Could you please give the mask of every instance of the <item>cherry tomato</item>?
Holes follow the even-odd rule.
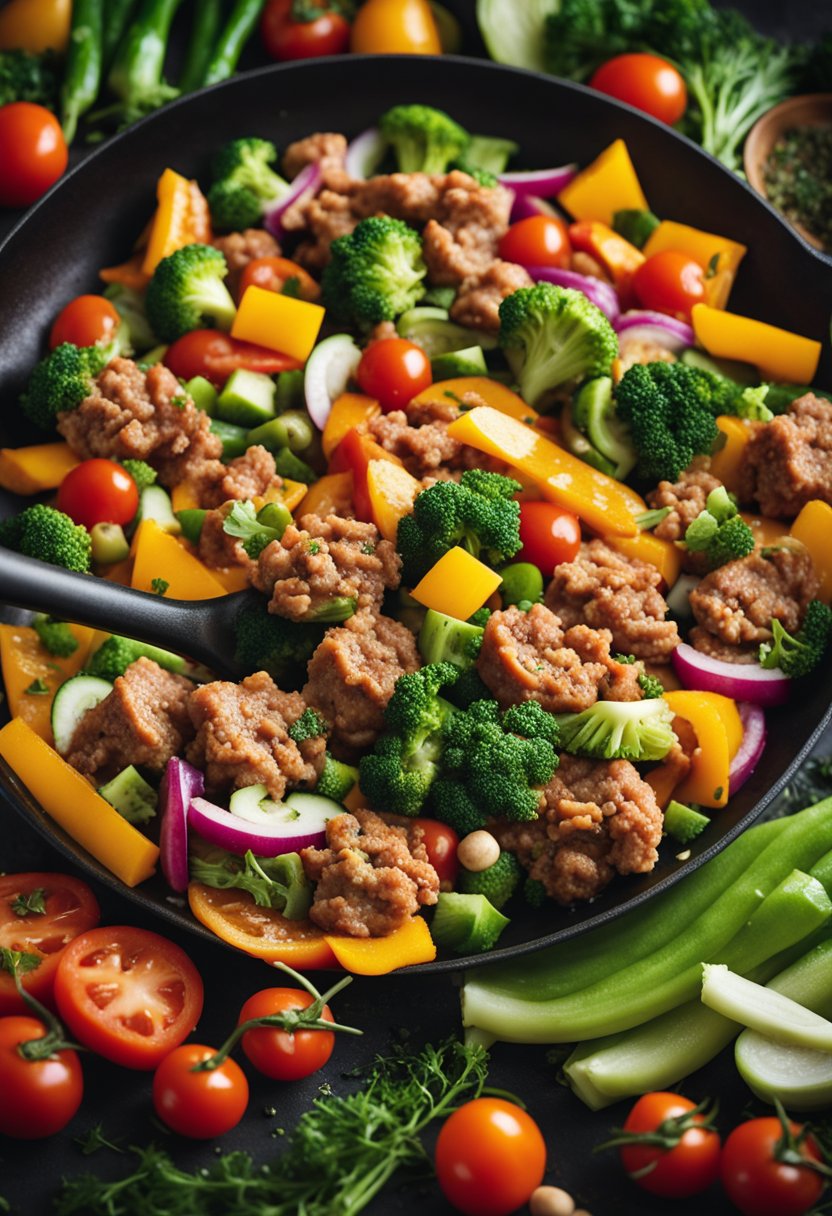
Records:
[[[260,25],[261,38],[266,52],[273,60],[286,61],[345,53],[349,46],[351,28],[348,20],[325,0],[307,0],[307,8],[320,9],[321,15],[310,20],[294,20],[293,15],[293,0],[268,0],[262,15]]]
[[[430,863],[435,869],[444,889],[451,890],[458,874],[459,864],[457,857],[457,849],[460,838],[453,828],[436,820],[425,818],[418,818],[412,821],[422,829],[424,843]]]
[[[203,983],[193,963],[179,946],[158,934],[136,927],[108,925],[77,936],[64,951],[55,976],[55,998],[61,1016],[73,1035],[85,1046],[117,1064],[136,1069],[152,1069],[189,1034],[200,1017],[203,1001]]]
[[[451,1114],[440,1130],[435,1152],[435,1166],[440,1187],[447,1199],[466,1216],[506,1216],[525,1203],[542,1181],[546,1164],[546,1147],[538,1126],[528,1114],[515,1104],[497,1098],[478,1098],[467,1103]]]
[[[58,490],[57,508],[88,529],[99,523],[127,524],[134,518],[139,504],[139,495],[135,481],[121,465],[114,461],[102,458],[93,458],[81,462],[65,476]]]
[[[195,1139],[209,1139],[222,1135],[236,1126],[244,1115],[248,1104],[249,1088],[245,1075],[237,1063],[229,1057],[214,1070],[192,1071],[193,1067],[216,1054],[214,1048],[189,1042],[175,1048],[162,1059],[155,1072],[152,1087],[153,1104],[158,1117],[176,1133]]]
[[[51,1005],[55,972],[63,949],[75,936],[97,926],[100,916],[99,907],[91,889],[79,879],[66,875],[41,872],[28,872],[0,876],[0,947],[38,955],[41,960],[39,966],[22,977],[23,987],[41,1002]],[[0,972],[0,1014],[28,1011],[18,995],[11,975],[4,970]],[[43,912],[32,910],[19,915],[15,908],[23,909],[23,901],[29,900],[36,908],[41,902],[32,893],[42,892]]]
[[[438,27],[428,0],[366,0],[359,9],[352,27],[350,49],[354,52],[365,54],[415,53],[441,54],[442,48]]]
[[[69,302],[57,316],[50,331],[49,344],[50,349],[67,342],[77,346],[91,346],[97,343],[107,343],[113,338],[120,324],[119,314],[109,300],[100,295],[89,294],[79,296]]]
[[[710,1186],[719,1175],[720,1137],[715,1131],[699,1127],[691,1127],[683,1131],[677,1145],[670,1149],[648,1144],[621,1145],[619,1152],[624,1169],[639,1186],[650,1193],[667,1198],[682,1198],[696,1194]],[[636,1133],[653,1133],[666,1120],[684,1116],[695,1109],[695,1103],[677,1094],[654,1091],[643,1096],[635,1103],[624,1124],[624,1131]],[[704,1116],[698,1114],[692,1117],[696,1123],[705,1122]]]
[[[675,67],[664,59],[648,53],[629,53],[614,57],[597,69],[589,83],[595,89],[639,109],[669,125],[681,120],[687,105],[687,91],[684,79]]]
[[[220,389],[234,370],[240,368],[272,375],[282,371],[299,369],[302,365],[298,360],[265,347],[233,338],[222,332],[211,329],[189,331],[169,346],[164,358],[165,365],[180,379],[189,380],[197,375],[203,376]]]
[[[59,123],[53,114],[42,106],[27,102],[16,102],[0,107],[0,207],[25,207],[36,201],[65,171],[68,160],[67,146]]]
[[[273,1079],[284,1081],[298,1080],[313,1074],[326,1064],[334,1048],[335,1034],[321,1030],[302,1030],[290,1033],[275,1027],[258,1027],[245,1032],[241,1041],[243,1052],[258,1071]],[[301,989],[270,988],[257,992],[245,1002],[240,1012],[238,1023],[295,1009],[305,1009],[314,1002],[312,996]],[[329,1006],[324,1005],[321,1017],[328,1021],[334,1021]]]
[[[571,247],[566,224],[560,218],[541,215],[528,217],[512,224],[500,240],[498,248],[499,256],[506,261],[515,262],[525,266],[544,266],[568,269],[571,261]]]
[[[247,264],[242,273],[239,288],[240,299],[250,285],[255,285],[267,290],[282,292],[287,281],[294,279],[297,283],[300,298],[315,302],[320,297],[320,287],[308,272],[298,264],[287,258],[273,256],[253,259]]]
[[[520,536],[522,548],[514,560],[529,562],[537,566],[545,578],[550,578],[555,567],[561,563],[573,561],[579,552],[581,540],[580,525],[577,517],[548,502],[541,500],[528,500],[520,502]]]
[[[0,1017],[0,1133],[16,1139],[36,1139],[52,1135],[63,1129],[75,1114],[81,1102],[83,1089],[82,1073],[76,1052],[65,1048],[42,1060],[26,1060],[17,1050],[20,1044],[45,1037],[45,1025],[33,1016]]]
[[[775,1150],[783,1135],[783,1127],[776,1116],[753,1119],[741,1124],[730,1133],[723,1147],[720,1171],[722,1184],[731,1201],[744,1216],[802,1216],[817,1204],[824,1186],[822,1176],[811,1168],[784,1163],[776,1159]],[[800,1140],[796,1151],[808,1161],[820,1162],[822,1158],[818,1146],[810,1136]],[[802,1130],[800,1124],[788,1123],[793,1137],[799,1137]]]
[[[405,409],[410,400],[433,382],[429,357],[418,345],[401,338],[385,338],[371,343],[362,354],[357,371],[357,380],[363,392],[379,401],[383,412]]]
[[[638,301],[643,307],[671,315],[689,322],[693,305],[705,301],[705,286],[704,273],[700,265],[687,255],[675,250],[665,250],[649,257],[636,271],[632,280],[632,287]]]

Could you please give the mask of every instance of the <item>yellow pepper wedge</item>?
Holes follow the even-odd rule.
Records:
[[[412,597],[426,607],[464,621],[486,603],[491,594],[496,591],[502,580],[501,575],[487,566],[461,547],[454,547],[442,556],[411,591]]]
[[[195,600],[212,598],[226,594],[226,588],[177,538],[163,531],[154,520],[148,518],[141,522],[134,541],[135,552],[131,584],[134,589],[153,592],[153,579],[163,579],[169,584],[165,594],[172,599]]]
[[[159,854],[159,848],[126,820],[72,767],[20,718],[13,718],[0,732],[0,754],[43,808],[72,838],[131,888],[153,874]]]
[[[183,510],[198,509],[200,504],[196,486],[186,481],[177,484],[170,490],[172,509],[175,513]]]
[[[313,348],[323,320],[325,309],[320,305],[252,285],[247,288],[240,302],[230,333],[233,338],[251,342],[285,354],[302,362],[306,360]]]
[[[197,184],[167,167],[160,177],[157,186],[157,208],[150,227],[147,245],[141,265],[141,272],[147,276],[152,275],[160,261],[185,245],[192,243],[208,243],[211,238],[209,213],[207,203]]]
[[[657,253],[672,250],[686,254],[707,272],[705,281],[706,303],[715,308],[724,310],[740,264],[748,248],[737,241],[672,221],[662,221],[653,232],[642,250],[647,258]]]
[[[717,427],[725,439],[724,445],[711,455],[709,470],[730,492],[736,493],[739,485],[739,475],[745,448],[753,433],[754,425],[747,420],[732,416],[719,415],[716,419]]]
[[[369,460],[367,468],[367,485],[373,519],[383,538],[395,543],[400,518],[411,512],[415,498],[422,488],[421,483],[402,467],[387,460]]]
[[[350,470],[346,472],[325,474],[310,486],[297,509],[297,514],[299,518],[306,514],[316,514],[324,518],[327,514],[336,514],[343,515],[352,513],[353,507],[352,502],[353,474]]]
[[[31,445],[15,449],[0,448],[0,487],[14,493],[25,495],[40,493],[59,487],[65,475],[79,463],[65,442]]]
[[[383,975],[405,966],[432,961],[437,954],[426,922],[420,915],[412,918],[400,928],[387,936],[374,938],[361,938],[338,935],[325,935],[325,939],[339,963],[351,973],[362,975]]]
[[[639,531],[633,515],[646,508],[639,496],[619,482],[594,469],[531,427],[490,407],[476,407],[452,422],[447,429],[449,435],[516,468],[536,483],[546,498],[580,517],[589,527],[603,536],[635,537]],[[642,504],[634,511],[635,503]]]
[[[321,930],[308,921],[288,920],[273,908],[257,906],[250,894],[236,890],[223,890],[192,882],[188,889],[189,906],[195,917],[222,940],[252,956],[270,963],[280,961],[302,970],[335,967],[336,960]]]
[[[334,401],[322,433],[321,442],[324,455],[328,461],[338,444],[353,427],[357,427],[380,414],[381,410],[379,402],[371,397],[360,393],[346,392],[339,395]]]
[[[31,729],[48,743],[52,743],[51,711],[54,695],[61,683],[78,673],[86,661],[95,631],[89,628],[73,624],[69,628],[79,644],[74,654],[63,659],[49,654],[42,645],[35,630],[29,627],[3,624],[0,628],[0,660],[6,696],[11,714],[24,720]],[[49,688],[46,694],[26,693],[27,689],[38,679]]]
[[[633,537],[610,537],[606,539],[610,547],[627,557],[637,559],[651,564],[659,571],[666,588],[671,588],[678,578],[681,570],[682,552],[674,543],[655,536],[648,531],[642,531]]]
[[[558,195],[558,200],[576,220],[596,220],[611,226],[615,212],[624,209],[648,210],[648,203],[641,187],[624,140],[617,139],[571,181]]]
[[[763,379],[796,384],[810,384],[815,377],[822,347],[820,342],[754,319],[727,312],[699,303],[692,308],[692,323],[697,341],[711,356],[740,360],[755,364]]]
[[[412,399],[410,405],[417,405],[435,403],[443,404],[463,398],[465,394],[473,394],[482,399],[481,403],[489,406],[507,415],[530,425],[537,424],[540,416],[533,408],[526,404],[518,394],[499,382],[484,376],[469,376],[448,379],[433,383]]]
[[[733,712],[738,720],[739,716],[733,701],[719,694],[690,690],[678,690],[665,693],[665,698],[673,713],[689,721],[696,735],[698,745],[692,757],[690,771],[674,794],[680,801],[715,808],[725,806],[728,800],[729,786],[729,773],[732,745],[738,747],[742,734],[741,724],[738,737],[729,706],[733,706]]]
[[[832,601],[832,506],[821,500],[812,500],[803,507],[791,526],[790,535],[804,544],[810,553],[815,570],[820,580],[820,589],[818,597],[828,604]]]
[[[230,594],[247,589],[250,585],[246,568],[242,566],[229,566],[218,568],[211,568],[210,574],[221,583],[226,593]]]

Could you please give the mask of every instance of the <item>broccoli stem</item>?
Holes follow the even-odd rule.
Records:
[[[235,70],[241,53],[258,22],[265,0],[236,0],[234,7],[213,49],[202,80],[203,85],[214,84],[231,76]]]
[[[196,0],[192,27],[184,64],[178,83],[181,93],[188,93],[199,88],[203,82],[211,57],[211,53],[219,31],[222,14],[222,0]]]

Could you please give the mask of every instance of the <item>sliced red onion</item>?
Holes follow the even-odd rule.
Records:
[[[743,734],[740,746],[731,763],[729,771],[729,795],[733,796],[752,774],[764,750],[766,738],[765,715],[759,705],[744,702],[739,704],[738,708],[743,727]]]
[[[550,267],[530,265],[525,267],[534,281],[546,281],[558,286],[575,289],[584,293],[608,318],[614,324],[620,312],[618,298],[614,288],[608,283],[600,279],[583,275],[573,271]]]
[[[320,166],[316,161],[303,168],[293,180],[289,192],[280,199],[264,217],[264,225],[276,238],[281,238],[284,234],[282,224],[282,217],[289,208],[300,201],[313,197],[319,191],[322,181],[322,174]]]
[[[512,223],[527,218],[541,216],[560,219],[567,223],[566,217],[560,208],[549,201],[534,195],[516,195],[512,207],[510,219]]]
[[[672,653],[673,665],[685,688],[720,693],[736,700],[767,707],[784,704],[789,698],[791,681],[779,668],[764,669],[757,663],[734,663],[717,659],[696,650],[686,643],[681,643]]]
[[[350,142],[347,148],[345,158],[345,168],[350,177],[360,180],[364,180],[374,175],[383,158],[388,143],[378,128],[372,127],[363,132]]]
[[[204,778],[203,773],[179,757],[173,757],[167,763],[160,787],[161,826],[160,831],[160,862],[163,873],[170,886],[176,891],[182,892],[187,889],[189,881],[188,854],[188,809],[192,798],[202,794],[204,789]]]
[[[515,191],[515,196],[530,195],[545,198],[556,196],[577,175],[578,165],[573,163],[562,167],[527,171],[513,171],[499,174],[498,178],[501,184]]]
[[[194,797],[190,804],[188,819],[190,827],[208,842],[235,854],[244,855],[250,848],[257,856],[272,857],[311,846],[321,847],[325,842],[325,818],[320,815],[311,814],[284,803],[270,804],[275,809],[264,810],[262,823],[255,823],[243,818],[200,797]]]
[[[634,340],[656,345],[675,353],[694,345],[695,340],[694,331],[690,325],[666,314],[648,310],[630,310],[620,315],[614,323],[614,327],[622,340]]]

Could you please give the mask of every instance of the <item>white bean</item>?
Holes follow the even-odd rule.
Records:
[[[463,838],[457,848],[457,857],[461,865],[466,869],[472,872],[481,872],[493,865],[499,859],[501,851],[499,843],[491,833],[485,830],[476,830]]]
[[[532,1193],[529,1203],[532,1216],[577,1216],[574,1201],[570,1194],[561,1188],[550,1186],[540,1186]]]

